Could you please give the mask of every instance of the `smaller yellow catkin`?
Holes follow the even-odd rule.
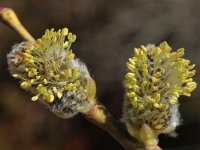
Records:
[[[148,132],[150,135],[154,135],[156,139],[158,133],[168,133],[173,131],[176,126],[180,124],[180,121],[178,109],[178,99],[180,95],[190,96],[192,91],[196,88],[197,84],[192,78],[195,74],[194,65],[191,65],[189,60],[182,58],[184,55],[184,51],[183,47],[172,53],[171,48],[166,42],[162,42],[157,48],[153,45],[143,46],[143,45],[139,48],[134,48],[134,57],[130,58],[127,63],[127,74],[125,75],[124,84],[126,91],[126,99],[124,102],[123,115],[123,119],[130,133],[131,134],[137,136],[135,137],[144,143],[146,138],[142,133]],[[133,134],[132,130],[138,130],[138,134]]]

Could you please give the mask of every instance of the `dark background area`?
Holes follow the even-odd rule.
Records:
[[[12,8],[16,11],[21,21],[34,37],[38,38],[42,36],[46,28],[58,28],[68,27],[70,31],[77,35],[77,40],[73,45],[73,49],[77,56],[86,63],[97,84],[97,94],[99,99],[110,111],[117,118],[121,118],[121,107],[124,93],[122,82],[126,70],[125,63],[128,58],[132,56],[132,48],[137,47],[141,44],[145,45],[149,43],[157,44],[165,40],[175,49],[182,47],[186,48],[185,57],[195,63],[197,72],[194,80],[200,85],[200,78],[199,74],[200,68],[200,0],[47,0],[40,1],[34,0],[18,0],[14,1],[0,0],[0,5]],[[84,117],[80,115],[68,120],[64,120],[56,116],[39,103],[30,101],[31,95],[18,87],[17,81],[10,77],[7,67],[6,54],[10,51],[13,44],[23,41],[16,33],[3,24],[0,24],[0,150],[104,150],[122,150],[122,148],[112,137],[102,130],[86,121]],[[177,128],[178,138],[172,138],[165,135],[160,135],[160,145],[165,150],[200,150],[200,90],[199,87],[192,93],[192,97],[180,96],[180,109],[182,116],[183,124]]]

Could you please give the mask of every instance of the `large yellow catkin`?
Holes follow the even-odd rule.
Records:
[[[65,28],[54,32],[54,29],[46,30],[45,34],[40,38],[33,42],[23,42],[20,44],[14,46],[12,50],[8,55],[8,62],[10,71],[13,77],[19,79],[21,88],[30,91],[35,95],[31,99],[32,101],[36,101],[39,99],[48,104],[52,108],[54,112],[57,111],[61,112],[65,110],[65,112],[69,112],[69,114],[73,115],[79,111],[84,112],[88,111],[94,103],[95,99],[96,91],[96,87],[94,82],[88,83],[94,80],[91,78],[86,66],[80,60],[75,58],[75,54],[73,52],[71,48],[72,43],[76,41],[76,35],[67,31],[69,29]]]

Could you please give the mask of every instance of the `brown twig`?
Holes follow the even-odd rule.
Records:
[[[128,150],[132,150],[141,149],[142,146],[140,145],[138,141],[132,138],[128,133],[122,123],[119,122],[114,119],[114,118],[107,110],[102,104],[98,103],[86,114],[86,119],[96,125],[108,132],[111,135],[121,144],[124,149]]]

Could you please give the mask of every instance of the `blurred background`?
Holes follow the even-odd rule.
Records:
[[[72,47],[77,56],[87,64],[97,84],[97,94],[100,101],[105,104],[112,114],[117,118],[121,118],[121,107],[123,99],[123,88],[122,81],[126,70],[125,65],[126,60],[132,55],[132,48],[144,44],[152,43],[157,44],[166,39],[174,49],[182,47],[186,48],[186,53],[185,57],[195,63],[197,72],[195,79],[200,85],[200,75],[199,77],[200,65],[200,0],[56,0],[45,0],[41,1],[31,0],[20,0],[14,1],[4,0],[0,0],[0,5],[12,8],[15,10],[23,24],[35,38],[41,37],[44,33],[45,29],[50,28],[60,29],[58,28],[68,27],[70,31],[76,34],[78,38],[76,42]],[[0,150],[104,150],[112,149],[119,150],[123,149],[112,137],[102,130],[86,121],[84,117],[80,115],[68,120],[60,119],[39,103],[30,101],[31,95],[18,87],[17,81],[10,77],[7,67],[6,55],[10,50],[13,44],[23,41],[18,35],[5,25],[0,23]],[[165,150],[200,150],[200,88],[197,88],[192,94],[190,98],[182,96],[180,99],[181,103],[180,109],[182,116],[183,124],[177,128],[178,138],[172,138],[165,135],[161,135],[159,145]]]

